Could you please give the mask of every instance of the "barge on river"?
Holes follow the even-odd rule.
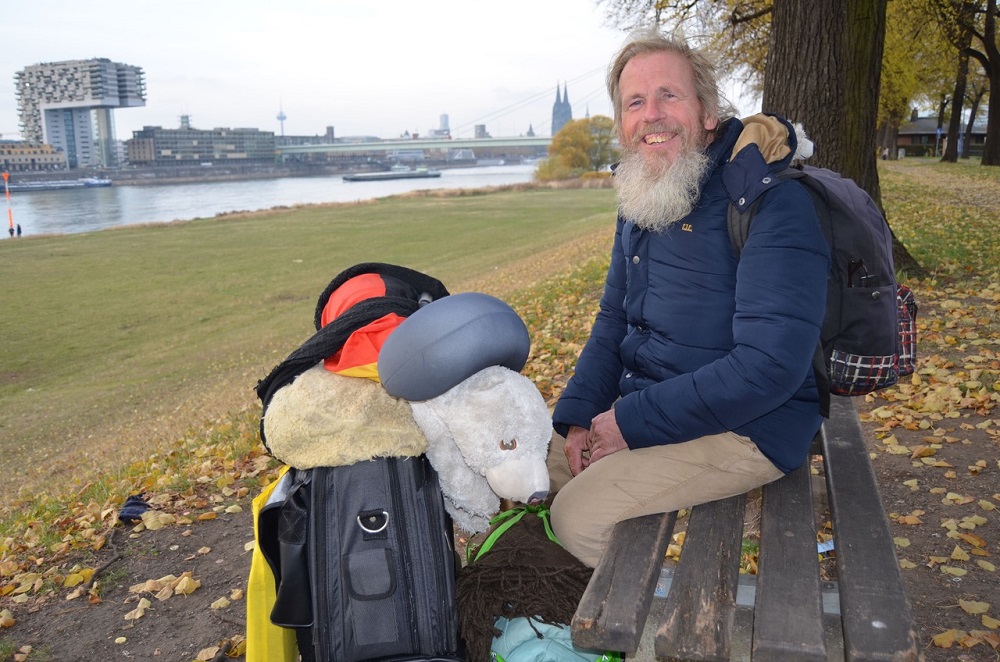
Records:
[[[441,176],[440,170],[432,170],[425,168],[412,169],[405,166],[393,166],[390,170],[386,171],[376,172],[354,173],[343,176],[343,181],[350,182],[379,181],[402,179],[436,178]]]

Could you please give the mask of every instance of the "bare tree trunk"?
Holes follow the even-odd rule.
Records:
[[[966,126],[965,133],[965,138],[962,149],[961,158],[965,159],[969,158],[968,152],[973,136],[974,123],[978,114],[978,110],[983,96],[985,96],[986,88],[980,88],[975,95],[971,98],[969,119]]]
[[[959,51],[958,68],[953,96],[952,111],[947,133],[947,145],[941,160],[945,162],[957,163],[958,158],[958,151],[959,133],[961,129],[961,114],[966,93],[969,65],[969,55],[964,48]]]
[[[812,162],[819,166],[843,172],[843,139],[839,124],[840,110],[844,107],[843,80],[840,70],[844,19],[846,14],[844,0],[816,2],[801,2],[797,0],[775,0],[773,5],[771,41],[764,78],[763,110],[781,115],[794,122],[800,122],[817,146]]]
[[[997,17],[998,11],[997,0],[988,0],[984,23],[983,38],[981,43],[985,57],[981,62],[989,78],[989,102],[990,106],[988,118],[982,165],[1000,166],[1000,49],[997,44]]]
[[[881,206],[877,166],[877,106],[885,28],[886,0],[773,0],[771,41],[764,77],[763,110],[779,114],[803,125],[817,145],[812,163],[837,171],[854,180]],[[896,268],[916,275],[924,271],[893,235],[893,249]]]
[[[853,179],[870,194],[881,208],[881,195],[877,167],[876,123],[881,76],[886,20],[886,0],[847,0],[846,5],[844,54],[844,107],[839,115],[842,119],[841,130],[844,136],[843,173]]]

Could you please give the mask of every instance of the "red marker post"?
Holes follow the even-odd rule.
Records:
[[[4,182],[5,195],[7,203],[7,207],[9,224],[9,231],[12,238],[14,235],[14,227],[15,229],[10,201],[9,182],[9,172],[3,172],[2,175]]]

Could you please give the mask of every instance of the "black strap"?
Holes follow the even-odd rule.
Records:
[[[731,246],[738,260],[747,240],[752,219],[761,203],[763,197],[759,197],[742,213],[730,202],[727,212],[727,225]],[[830,382],[822,342],[818,342],[812,362],[818,391],[820,412],[824,418],[829,418],[830,402]],[[797,178],[803,176],[801,170],[790,168],[778,174],[784,178]],[[817,206],[821,201],[817,199],[817,194],[807,185],[807,190]]]

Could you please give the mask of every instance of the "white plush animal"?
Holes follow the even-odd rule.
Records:
[[[540,503],[547,495],[550,481],[545,462],[551,434],[551,419],[544,400],[531,380],[505,367],[492,366],[481,370],[437,397],[410,403],[414,419],[429,443],[426,454],[438,473],[447,509],[458,528],[474,533],[489,529],[489,519],[499,511],[501,498],[526,503]]]

